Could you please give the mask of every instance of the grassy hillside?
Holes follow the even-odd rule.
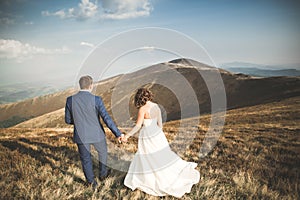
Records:
[[[296,97],[277,102],[231,110],[227,112],[226,123],[222,134],[217,143],[216,147],[205,158],[199,159],[198,153],[210,120],[210,115],[202,115],[198,126],[190,126],[197,118],[185,119],[186,123],[185,131],[195,133],[196,137],[182,157],[186,160],[197,162],[201,177],[200,182],[192,188],[191,194],[186,194],[182,199],[299,199],[300,185],[299,181],[300,151],[300,97]],[[146,194],[137,190],[133,192],[122,184],[126,173],[114,170],[111,176],[101,183],[95,192],[83,185],[84,179],[76,147],[72,142],[72,136],[71,129],[65,128],[39,129],[11,128],[9,129],[0,129],[0,179],[0,191],[2,199],[161,199]],[[172,143],[174,136],[185,137],[177,134],[180,121],[170,121],[163,126],[168,139]],[[137,147],[135,138],[131,139],[128,144],[117,144],[112,134],[108,133],[108,139],[112,141],[117,145],[133,153]],[[110,146],[110,159],[118,155]],[[177,199],[170,196],[162,199]],[[171,146],[176,152],[176,145]]]
[[[52,128],[65,128],[70,127],[69,125],[65,123],[64,117],[65,113],[65,109],[63,108],[60,109],[46,114],[45,114],[41,116],[30,119],[16,125],[15,127],[18,128],[47,128],[51,127]]]

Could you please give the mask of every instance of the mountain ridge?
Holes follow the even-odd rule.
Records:
[[[118,119],[125,124],[129,122],[127,118],[136,116],[136,110],[133,105],[132,99],[133,91],[126,91],[137,86],[142,86],[145,80],[152,80],[143,86],[150,88],[155,95],[155,99],[162,107],[166,112],[166,121],[181,119],[180,105],[176,96],[171,90],[159,84],[159,80],[164,80],[170,78],[170,83],[181,89],[181,85],[170,77],[170,73],[175,70],[185,78],[195,92],[201,113],[210,113],[211,107],[210,96],[205,81],[200,73],[204,73],[209,74],[218,69],[224,82],[227,98],[227,108],[231,109],[253,105],[275,101],[282,99],[300,95],[300,77],[280,77],[258,78],[237,74],[233,74],[225,70],[212,67],[196,61],[192,61],[185,59],[156,64],[129,74],[116,76],[96,83],[94,93],[101,96],[109,112],[111,112],[112,95],[116,93],[121,97],[114,107],[124,119]],[[1,112],[0,119],[2,122],[16,116],[26,118],[33,118],[49,114],[48,119],[52,118],[50,112],[54,113],[53,117],[57,118],[56,114],[61,112],[54,112],[64,107],[66,97],[71,95],[77,91],[71,88],[61,92],[32,99],[14,104],[4,105],[0,105]],[[130,116],[126,117],[127,111],[123,109],[121,105],[128,100]],[[185,105],[189,103],[188,96],[184,101]],[[218,92],[221,88],[217,86],[214,92]],[[63,114],[59,118],[63,123]],[[188,105],[187,109],[195,109]],[[182,88],[182,93],[184,93],[185,88]]]

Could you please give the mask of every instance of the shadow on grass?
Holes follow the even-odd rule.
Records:
[[[70,165],[74,165],[81,169],[81,163],[79,153],[70,148],[66,146],[53,146],[42,142],[32,141],[25,138],[21,138],[17,141],[0,141],[0,145],[12,151],[16,150],[23,155],[28,156],[38,161],[43,165],[49,165],[53,170],[57,170],[64,175],[68,175],[72,177],[75,182],[86,185],[86,181],[79,177],[67,171]],[[127,173],[116,169],[111,168],[111,172],[109,177],[114,177],[119,179],[123,179]],[[99,163],[97,159],[93,159],[93,168],[96,173],[95,174],[96,177],[99,177]],[[130,163],[129,161],[122,160],[118,160],[119,164],[128,168]],[[118,159],[114,155],[108,154],[109,159]],[[37,146],[39,148],[33,149],[25,144]],[[59,166],[55,165],[52,160],[54,160],[60,163]]]
[[[28,139],[23,138],[19,140],[24,143],[37,145],[38,146],[42,147],[43,149],[46,148],[50,149],[53,154],[50,153],[46,153],[41,149],[36,150],[29,147],[27,147],[23,144],[17,141],[0,141],[0,145],[12,151],[16,150],[20,153],[26,156],[28,156],[38,161],[43,165],[44,165],[48,164],[52,169],[53,170],[57,170],[62,173],[62,174],[71,176],[76,182],[83,184],[86,182],[79,177],[67,171],[68,169],[68,164],[75,164],[76,166],[80,165],[75,163],[80,163],[80,159],[74,160],[74,154],[78,153],[74,151],[67,147],[56,147],[48,145],[44,143],[34,142],[28,140]],[[65,163],[65,166],[57,166],[49,159],[52,159],[56,161],[62,160],[64,158],[60,158],[54,155],[57,152],[63,152],[66,157],[70,156],[68,160],[73,161],[75,162],[70,163]]]

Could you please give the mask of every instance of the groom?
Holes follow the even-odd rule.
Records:
[[[122,141],[124,135],[121,133],[107,112],[102,100],[99,96],[94,96],[91,92],[93,88],[93,79],[89,76],[82,76],[79,81],[80,91],[76,94],[67,98],[65,109],[65,122],[74,125],[74,142],[77,143],[83,170],[86,179],[89,185],[92,185],[94,189],[97,187],[97,183],[94,177],[90,148],[92,144],[98,153],[100,173],[100,180],[105,179],[108,175],[108,170],[106,166],[107,162],[107,149],[106,138],[104,130],[102,125],[100,122],[99,117],[101,117],[107,126],[119,140],[119,142]]]

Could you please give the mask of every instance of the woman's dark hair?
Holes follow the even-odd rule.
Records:
[[[145,88],[139,88],[134,98],[134,105],[138,108],[139,108],[145,105],[147,101],[152,101],[153,99],[153,95],[151,91]]]

